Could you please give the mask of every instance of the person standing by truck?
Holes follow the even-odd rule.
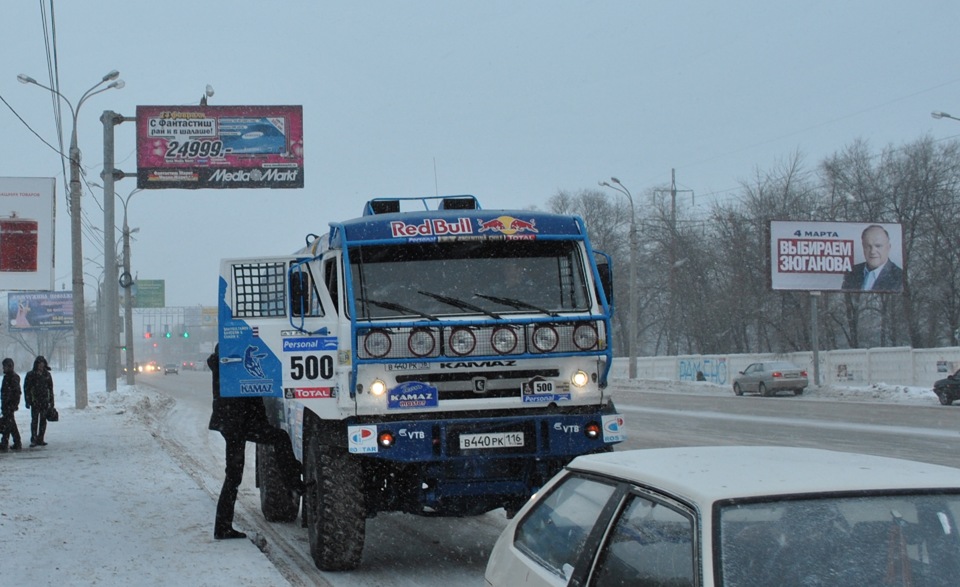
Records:
[[[213,353],[207,358],[206,363],[212,373],[212,384],[213,402],[209,429],[220,432],[225,442],[225,477],[218,500],[215,521],[214,538],[218,540],[244,538],[246,534],[233,528],[235,504],[243,474],[245,459],[245,445],[247,441],[272,445],[276,451],[281,472],[285,474],[287,487],[298,496],[303,494],[304,486],[301,476],[301,466],[294,455],[290,439],[286,432],[271,425],[267,418],[262,397],[245,397],[227,398],[221,397],[219,375],[219,343]]]
[[[9,448],[13,450],[20,450],[22,446],[20,433],[15,418],[15,413],[18,409],[21,397],[21,389],[20,378],[14,369],[14,361],[10,358],[4,358],[2,362],[3,374],[2,383],[0,383],[0,431],[2,435],[0,439],[0,450],[7,451],[9,437],[13,436],[13,444]]]
[[[54,399],[53,382],[48,363],[44,356],[40,355],[35,358],[32,370],[26,374],[23,387],[26,408],[31,409],[31,436],[30,447],[46,446],[45,437],[48,410],[54,407]]]

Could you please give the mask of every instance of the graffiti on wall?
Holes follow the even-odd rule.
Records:
[[[726,384],[728,381],[728,366],[726,358],[713,357],[713,358],[679,359],[678,362],[679,376],[679,380],[684,381],[698,381],[698,373],[703,374],[703,380],[718,384]]]

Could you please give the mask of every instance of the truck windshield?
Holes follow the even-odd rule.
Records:
[[[514,313],[538,313],[555,314],[559,312],[584,311],[589,308],[589,277],[586,272],[579,243],[572,241],[467,241],[461,242],[427,243],[351,247],[349,251],[356,309],[359,318],[388,318],[402,316],[421,316],[481,315],[491,317]]]

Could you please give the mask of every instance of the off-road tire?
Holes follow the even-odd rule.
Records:
[[[266,520],[270,522],[292,522],[296,520],[300,509],[300,499],[291,494],[279,469],[275,448],[270,445],[257,443],[256,448],[256,472],[260,493],[261,510]]]
[[[304,497],[304,515],[307,525],[311,555],[317,567],[324,571],[347,571],[356,569],[360,565],[365,536],[365,508],[361,462],[345,449],[322,444],[316,434],[311,434],[306,442],[304,458],[304,471],[306,490]]]

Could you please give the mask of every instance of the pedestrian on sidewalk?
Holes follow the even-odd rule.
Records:
[[[246,534],[233,528],[235,504],[244,471],[245,455],[245,445],[247,441],[272,445],[277,455],[279,469],[285,477],[286,486],[295,494],[302,495],[305,489],[301,476],[302,467],[294,455],[290,438],[285,431],[269,423],[262,397],[221,397],[219,373],[219,344],[214,351],[207,359],[207,364],[212,373],[213,406],[209,429],[219,431],[225,441],[225,477],[217,504],[214,535],[215,539],[245,538]]]
[[[13,450],[21,450],[22,446],[21,437],[15,418],[15,413],[19,408],[21,397],[21,387],[20,378],[14,368],[14,361],[10,358],[4,358],[2,362],[3,377],[0,386],[0,430],[2,434],[0,438],[0,450],[5,451],[9,448]],[[7,445],[11,435],[13,442],[12,446]]]
[[[46,428],[48,410],[54,407],[54,392],[53,381],[50,368],[44,356],[40,355],[36,357],[31,371],[26,374],[23,386],[26,407],[31,410],[31,438],[30,443],[31,447],[48,445],[44,439]]]

